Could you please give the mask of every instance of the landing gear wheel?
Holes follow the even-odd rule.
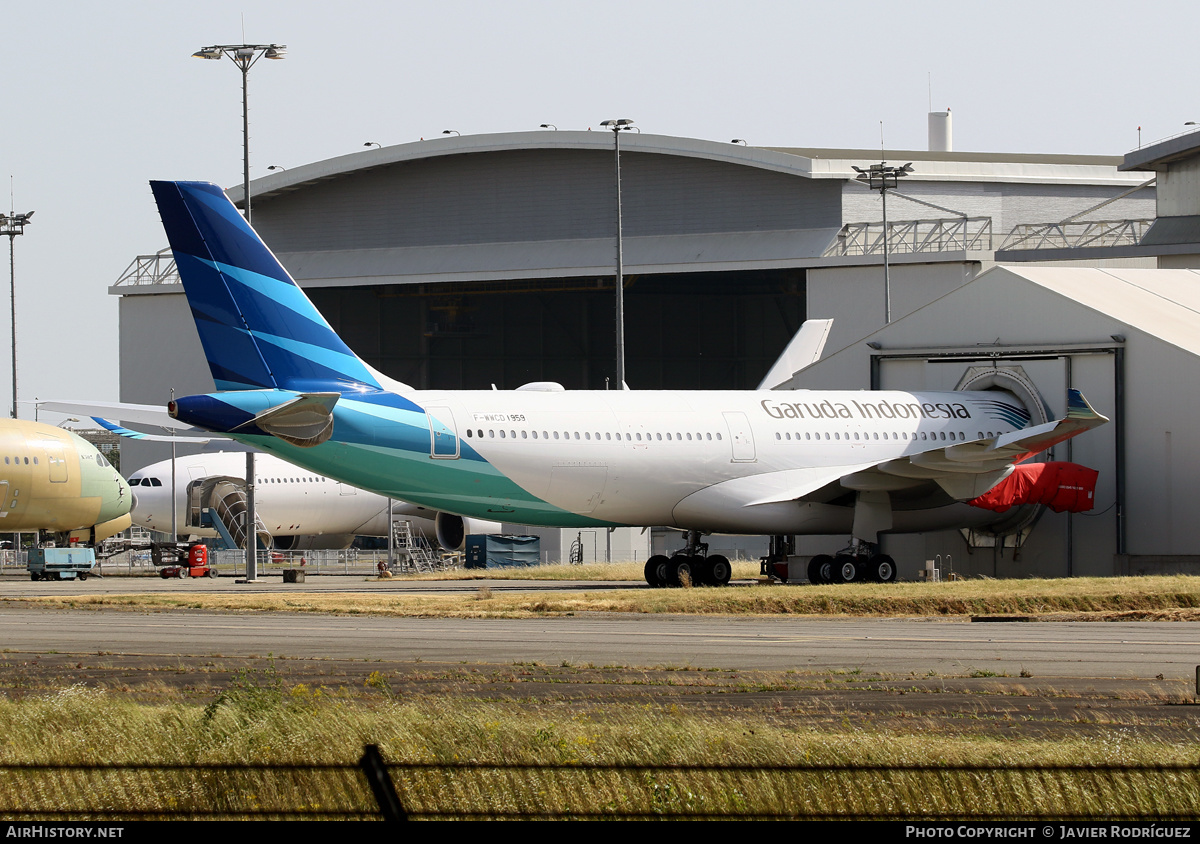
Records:
[[[690,586],[696,584],[698,578],[697,571],[699,567],[697,559],[689,556],[681,555],[670,559],[667,584],[673,587],[682,587],[685,575]]]
[[[727,557],[720,555],[713,555],[706,558],[703,564],[700,568],[702,581],[706,584],[719,587],[727,585],[731,577],[731,565]]]
[[[828,555],[816,555],[811,560],[808,567],[808,573],[809,581],[814,584],[828,584],[833,582],[833,576],[834,558]]]
[[[667,572],[671,562],[669,558],[664,555],[654,555],[647,562],[644,569],[644,574],[646,581],[651,587],[660,588],[667,585]]]
[[[897,572],[894,560],[889,556],[885,554],[881,554],[872,557],[868,563],[868,571],[872,580],[878,583],[891,583],[896,581],[897,577]]]
[[[832,583],[850,583],[860,578],[862,565],[858,558],[850,555],[840,555],[835,558],[832,567]]]

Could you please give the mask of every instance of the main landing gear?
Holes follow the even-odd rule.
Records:
[[[646,582],[653,587],[679,587],[685,584],[692,585],[724,586],[729,582],[732,569],[728,558],[722,555],[708,555],[708,544],[700,541],[700,531],[687,531],[687,545],[670,557],[663,555],[654,555],[647,561],[644,571]]]
[[[854,539],[850,547],[833,556],[827,555],[818,555],[813,557],[808,566],[808,579],[815,584],[822,584],[860,582],[893,583],[897,578],[897,569],[894,561],[890,556],[877,552],[877,547]]]
[[[889,556],[878,552],[877,546],[853,539],[850,546],[834,555],[817,555],[812,558],[807,568],[808,580],[814,584],[826,584],[860,582],[892,583],[897,580],[897,570],[894,560]],[[787,559],[795,554],[793,536],[772,536],[770,542],[770,549],[767,557],[762,558],[762,574],[786,580]]]

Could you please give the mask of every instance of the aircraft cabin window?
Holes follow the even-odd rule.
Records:
[[[579,432],[574,432],[574,439],[579,440],[580,438]]]
[[[521,433],[521,438],[524,439],[528,439],[528,432],[524,430]]]
[[[499,434],[500,438],[506,438],[506,434],[504,430],[502,429],[501,429]]]
[[[548,432],[544,431],[542,433],[543,439],[549,439],[549,435]]]
[[[28,465],[29,463],[29,459],[30,458],[26,457],[24,459],[24,465]]]
[[[662,440],[662,436],[661,433],[659,433],[655,435],[657,440],[660,441]]]
[[[472,438],[472,429],[467,429],[466,433],[468,438]]]

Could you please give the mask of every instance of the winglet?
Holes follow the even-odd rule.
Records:
[[[1014,431],[997,438],[989,451],[994,452],[1006,452],[1011,454],[1011,462],[1017,463],[1092,428],[1108,423],[1108,418],[1096,412],[1079,390],[1069,389],[1067,399],[1067,414],[1063,419],[1026,429]]]

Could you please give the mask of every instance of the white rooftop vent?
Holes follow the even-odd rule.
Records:
[[[932,152],[949,152],[953,150],[952,139],[952,125],[950,108],[943,112],[929,112],[928,117],[928,149]]]

